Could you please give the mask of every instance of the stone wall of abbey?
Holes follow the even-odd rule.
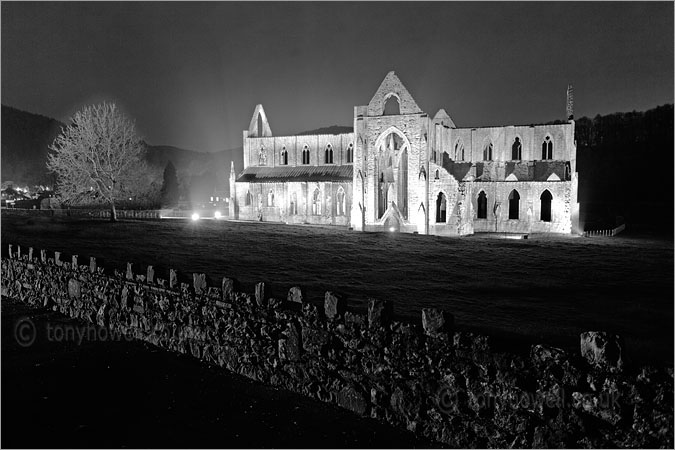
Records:
[[[231,217],[236,219],[345,226],[362,231],[394,231],[441,235],[465,235],[482,232],[531,233],[548,232],[575,233],[578,214],[576,154],[573,119],[563,124],[468,128],[457,128],[448,114],[442,109],[432,118],[420,108],[394,72],[389,72],[368,104],[354,107],[353,133],[327,135],[273,136],[262,106],[257,105],[248,130],[243,131],[244,172],[231,175]]]

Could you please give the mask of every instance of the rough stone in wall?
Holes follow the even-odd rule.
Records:
[[[268,299],[268,307],[273,310],[281,308],[283,301],[279,299],[272,297]]]
[[[148,265],[147,268],[146,275],[146,279],[148,284],[153,284],[154,282],[154,269],[152,265]]]
[[[129,290],[128,288],[125,284],[122,288],[121,292],[120,301],[120,305],[122,309],[127,309],[128,307],[128,300]]]
[[[79,281],[71,277],[68,281],[68,292],[70,297],[79,299],[81,296],[81,289]]]
[[[289,288],[287,299],[289,302],[293,302],[302,304],[303,302],[303,297],[302,292],[300,288],[296,286]]]
[[[375,328],[388,326],[392,319],[393,315],[393,306],[391,302],[387,300],[375,299],[369,299],[368,304],[368,324],[370,328]]]
[[[282,361],[296,361],[300,360],[301,354],[301,347],[300,332],[297,324],[293,321],[289,321],[286,328],[282,333],[284,337],[278,341],[278,347],[279,359]]]
[[[33,259],[33,247],[29,247],[28,258],[29,261],[32,261]]]
[[[255,289],[255,299],[258,306],[265,307],[267,306],[267,300],[265,290],[265,284],[264,282],[260,282],[256,284]]]
[[[42,263],[46,263],[47,261],[47,253],[45,249],[41,249],[43,250],[40,250],[40,259]]]
[[[89,268],[90,273],[95,273],[96,271],[96,258],[94,257],[90,257],[90,261]]]
[[[54,252],[55,254],[55,264],[58,266],[62,266],[63,264],[63,263],[60,259],[61,252]]]
[[[434,308],[422,308],[422,324],[425,333],[430,336],[437,336],[441,334],[449,332],[451,329],[455,318],[450,314],[444,311]]]
[[[231,301],[234,293],[235,287],[235,280],[231,278],[224,277],[222,280],[222,298],[227,301]]]
[[[347,386],[338,392],[337,399],[337,404],[346,409],[350,410],[359,415],[364,416],[368,411],[369,405],[363,394],[353,386]]]
[[[207,286],[206,279],[206,275],[203,273],[199,274],[197,273],[193,273],[193,285],[195,292],[195,294],[200,295],[204,293],[205,293]]]
[[[324,312],[327,318],[332,320],[344,314],[344,301],[338,296],[332,292],[328,291],[325,293],[324,304]]]
[[[624,367],[623,354],[624,347],[622,339],[618,335],[595,331],[584,332],[580,334],[581,354],[591,366],[620,370]]]
[[[132,263],[128,262],[127,261],[126,270],[126,279],[129,280],[133,280],[134,278],[134,276],[132,268]]]
[[[345,324],[351,327],[356,328],[364,328],[367,323],[367,317],[361,314],[358,314],[347,311],[344,317]]]
[[[78,266],[78,255],[72,255],[71,259],[71,263],[73,268],[77,268]]]
[[[174,269],[170,269],[169,276],[170,274],[169,281],[169,288],[173,289],[176,287],[178,282],[177,277],[177,273]]]
[[[14,258],[13,249],[13,245],[11,244],[9,244],[8,247],[9,258],[12,259]]]

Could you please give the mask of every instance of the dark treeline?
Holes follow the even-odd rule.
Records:
[[[668,104],[643,112],[616,113],[603,116],[598,115],[592,119],[585,117],[576,120],[576,133],[579,180],[579,198],[582,213],[587,225],[613,225],[616,216],[622,216],[628,225],[636,225],[640,228],[673,233],[673,158],[674,154],[673,125],[673,104]]]

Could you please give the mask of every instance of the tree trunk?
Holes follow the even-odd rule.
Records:
[[[116,222],[117,220],[117,216],[115,207],[114,202],[111,202],[111,208],[110,221],[112,222]]]

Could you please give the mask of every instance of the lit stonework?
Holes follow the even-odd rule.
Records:
[[[256,106],[249,130],[243,131],[244,171],[237,176],[232,169],[230,180],[231,186],[230,217],[238,219],[347,226],[366,231],[391,230],[441,235],[465,235],[477,232],[545,232],[572,233],[578,216],[576,156],[573,120],[555,125],[458,128],[443,108],[432,118],[421,110],[394,72],[389,72],[368,105],[355,107],[352,133],[323,135],[273,136],[262,105]]]

